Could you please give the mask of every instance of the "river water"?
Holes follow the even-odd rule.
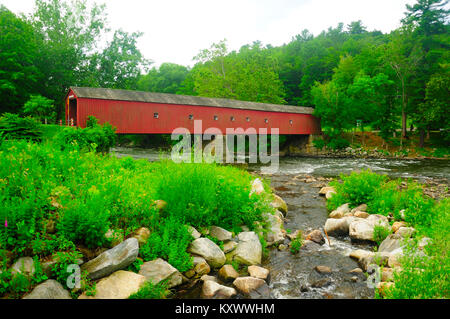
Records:
[[[422,182],[430,182],[448,185],[450,180],[450,160],[363,159],[341,158],[285,157],[280,159],[278,170],[268,174],[265,166],[254,164],[248,166],[248,170],[269,179],[274,192],[283,198],[288,206],[288,211],[284,223],[285,230],[293,232],[300,229],[305,233],[315,229],[323,229],[327,217],[326,200],[318,195],[319,188],[327,183],[327,178],[334,177],[354,171],[369,168],[375,172],[398,178],[412,178]],[[264,259],[263,266],[270,270],[270,276],[269,285],[271,298],[284,299],[293,298],[297,299],[302,298],[372,298],[375,291],[367,286],[366,278],[363,273],[351,273],[350,271],[358,267],[357,262],[348,257],[351,251],[358,248],[371,249],[370,246],[352,243],[349,238],[337,238],[329,237],[330,241],[321,246],[314,244],[303,246],[297,254],[293,254],[288,250],[281,251],[275,248],[270,249],[269,258]],[[153,161],[168,157],[168,154],[162,154],[155,150],[132,148],[117,148],[112,151],[118,157],[130,156],[136,159],[146,159]],[[320,274],[313,269],[318,265],[330,267],[332,271],[326,274]]]

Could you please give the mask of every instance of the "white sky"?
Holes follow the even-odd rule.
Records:
[[[170,62],[193,66],[192,58],[202,49],[209,48],[211,44],[226,38],[230,50],[237,50],[243,45],[259,40],[264,44],[281,45],[290,41],[292,37],[306,29],[315,35],[331,26],[335,28],[340,21],[347,25],[352,21],[361,20],[369,31],[378,30],[386,33],[400,26],[400,21],[406,10],[405,4],[414,4],[416,0],[221,0],[100,0],[97,3],[106,3],[109,23],[109,27],[114,30],[121,28],[128,32],[139,31],[144,32],[144,36],[140,38],[138,46],[145,57],[154,61],[157,66],[165,62]],[[1,4],[16,13],[29,13],[33,11],[34,0],[0,0]]]

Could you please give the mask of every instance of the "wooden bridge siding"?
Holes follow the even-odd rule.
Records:
[[[285,113],[260,111],[218,107],[164,104],[124,101],[78,98],[77,103],[78,114],[77,124],[85,128],[87,116],[92,115],[99,119],[100,123],[108,122],[117,128],[117,133],[128,134],[171,134],[175,128],[181,127],[189,129],[192,134],[194,130],[194,121],[201,119],[203,130],[210,127],[218,128],[225,133],[227,128],[268,128],[279,128],[281,134],[320,134],[320,120],[309,114]],[[190,120],[188,115],[194,115],[194,120]],[[159,119],[154,118],[154,113],[158,113]],[[230,116],[234,116],[235,120],[231,121]],[[214,116],[218,116],[218,121],[214,120]],[[267,124],[263,121],[267,118],[269,120]],[[251,122],[245,121],[248,116]],[[290,120],[294,121],[291,126]]]

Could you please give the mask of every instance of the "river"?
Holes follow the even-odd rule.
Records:
[[[326,183],[326,178],[334,177],[357,170],[369,168],[375,172],[398,178],[412,178],[422,182],[432,182],[438,184],[449,184],[450,172],[450,160],[380,159],[326,158],[300,157],[284,157],[280,159],[278,171],[269,174],[265,173],[265,166],[254,164],[248,166],[249,171],[270,179],[272,188],[286,201],[289,210],[284,221],[284,226],[287,231],[293,232],[299,229],[305,232],[316,229],[322,229],[327,217],[326,200],[318,195],[319,188]],[[324,245],[307,245],[301,248],[297,254],[293,254],[288,250],[281,251],[275,248],[270,249],[269,257],[264,260],[263,266],[270,270],[270,276],[269,285],[271,298],[283,299],[288,298],[348,298],[372,298],[375,291],[367,286],[366,278],[363,273],[355,273],[349,272],[358,267],[357,262],[348,257],[351,251],[358,248],[371,249],[366,245],[358,245],[351,242],[349,238],[336,238],[330,237],[330,245],[327,240]],[[147,159],[151,161],[155,161],[169,156],[155,150],[132,148],[117,148],[112,151],[118,157],[130,156],[136,159]],[[326,274],[320,274],[313,269],[318,265],[330,267],[332,271]],[[315,181],[307,181],[311,178]]]

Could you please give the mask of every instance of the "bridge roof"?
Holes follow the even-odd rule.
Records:
[[[229,108],[288,113],[313,114],[314,108],[288,105],[283,105],[243,101],[220,98],[212,98],[172,94],[137,91],[99,88],[76,87],[70,87],[78,98],[83,98],[113,100],[168,104],[203,106]]]

